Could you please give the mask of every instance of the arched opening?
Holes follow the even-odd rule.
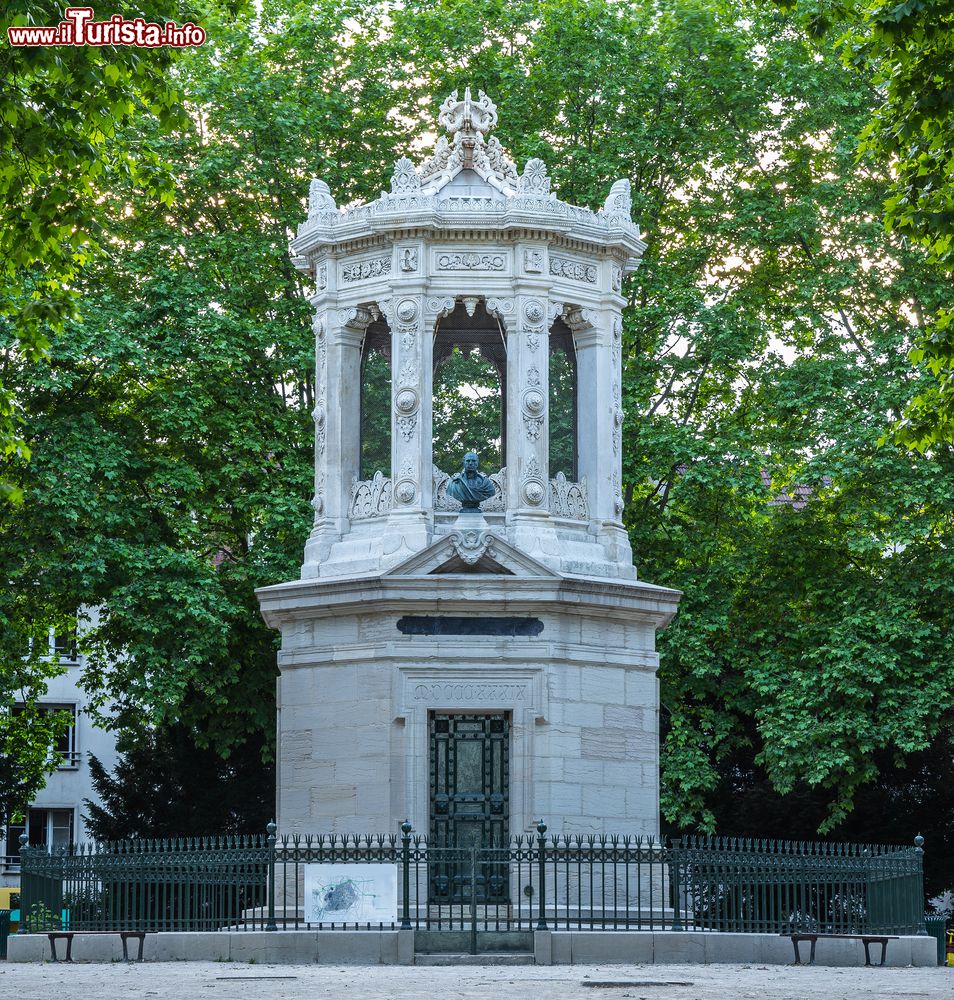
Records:
[[[458,301],[453,312],[439,321],[434,335],[433,418],[433,463],[441,472],[452,473],[459,471],[465,452],[475,451],[480,459],[481,471],[488,475],[497,472],[506,465],[506,342],[504,330],[496,318],[488,314],[482,301]]]
[[[391,390],[392,377],[390,332],[385,322],[378,320],[369,325],[364,340],[361,363],[360,416],[360,467],[359,480],[370,480],[378,470],[388,479],[391,475]]]
[[[549,343],[549,474],[552,479],[561,471],[571,482],[578,479],[577,419],[577,361],[572,332],[563,320],[558,318],[551,329]]]

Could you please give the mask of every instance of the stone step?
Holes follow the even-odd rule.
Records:
[[[456,953],[435,953],[431,954],[417,953],[415,957],[415,965],[424,966],[454,966],[458,965],[477,966],[521,966],[534,964],[534,956],[530,953],[504,952],[482,952],[476,955]]]

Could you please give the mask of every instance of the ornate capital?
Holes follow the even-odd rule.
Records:
[[[378,318],[380,314],[377,304],[372,303],[345,309],[336,309],[335,316],[338,326],[355,333],[363,333],[371,322]]]

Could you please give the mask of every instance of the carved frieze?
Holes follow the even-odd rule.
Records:
[[[550,275],[591,284],[596,284],[598,277],[598,271],[596,266],[584,262],[551,255],[549,263]]]
[[[392,256],[389,255],[342,265],[341,275],[343,283],[353,283],[358,281],[387,276],[391,273]]]
[[[443,252],[436,255],[435,262],[437,271],[477,271],[500,272],[505,270],[507,262],[507,256],[501,253],[461,252]]]

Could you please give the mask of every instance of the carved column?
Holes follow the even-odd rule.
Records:
[[[313,324],[316,340],[316,388],[313,415],[315,426],[315,493],[313,499],[315,514],[314,528],[306,545],[303,576],[317,576],[317,564],[326,559],[331,546],[347,531],[352,480],[358,476],[360,439],[360,373],[361,351],[364,333],[375,314],[365,308],[323,310],[316,314]]]
[[[395,482],[390,521],[426,521],[425,510],[430,507],[431,485],[430,449],[431,431],[431,392],[430,388],[431,342],[424,329],[424,295],[402,293],[394,297],[387,307],[387,318],[391,331],[391,478]]]
[[[508,508],[512,524],[526,519],[537,520],[547,513],[549,502],[548,438],[548,373],[549,369],[548,304],[545,293],[534,292],[516,296],[512,334],[507,339],[508,394],[507,402]]]
[[[586,478],[590,518],[602,521],[608,528],[621,527],[622,504],[621,481],[622,457],[621,339],[621,316],[614,310],[595,311],[572,309],[566,311],[565,317],[573,330],[577,356],[578,386],[578,439],[579,475]]]

